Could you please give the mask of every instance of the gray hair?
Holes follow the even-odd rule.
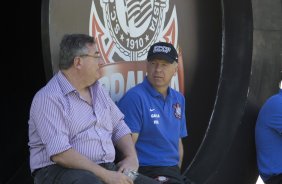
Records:
[[[80,56],[78,55],[88,54],[88,48],[87,46],[95,44],[94,38],[88,35],[84,34],[68,34],[64,35],[60,44],[59,63],[59,69],[67,69],[71,67],[73,63],[75,57]]]

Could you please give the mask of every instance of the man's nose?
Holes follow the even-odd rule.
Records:
[[[162,68],[160,64],[158,62],[156,65],[156,71],[161,71]]]

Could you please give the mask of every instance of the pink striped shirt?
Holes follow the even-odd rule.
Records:
[[[30,110],[29,131],[30,166],[31,170],[54,164],[50,159],[51,156],[62,152],[72,148],[96,163],[114,162],[115,156],[114,144],[123,136],[131,132],[123,120],[124,116],[98,81],[90,87],[92,98],[92,105],[90,105],[84,100],[80,96],[73,86],[69,83],[60,70],[34,97]]]

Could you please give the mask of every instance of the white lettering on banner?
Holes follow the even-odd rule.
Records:
[[[143,81],[145,75],[143,71],[128,71],[126,76],[125,76],[121,73],[115,72],[117,73],[115,73],[108,74],[99,79],[99,82],[108,90],[110,95],[113,100],[113,101],[118,102],[123,95],[131,88],[140,83]],[[172,77],[170,86],[174,89],[178,91],[179,91],[179,84],[178,75],[176,75]]]
[[[179,83],[178,74],[177,74],[173,76],[171,80],[171,85],[170,83],[171,88],[176,89],[174,90],[179,91]]]
[[[134,71],[129,71],[128,73],[126,87],[126,91],[127,91],[132,87],[136,85],[135,82],[136,81],[135,78]]]
[[[144,78],[143,71],[137,71],[137,84],[141,83],[142,82]]]
[[[120,89],[124,89],[124,78],[122,74],[120,73],[112,73],[114,74],[110,75],[110,78],[111,90],[112,88],[111,92],[114,92],[114,96],[111,96],[115,99],[119,99],[123,96],[124,92],[123,90],[117,90]]]

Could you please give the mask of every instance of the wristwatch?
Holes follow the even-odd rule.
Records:
[[[123,173],[134,181],[138,176],[139,174],[137,171],[133,170],[129,170],[125,169],[123,172]]]

